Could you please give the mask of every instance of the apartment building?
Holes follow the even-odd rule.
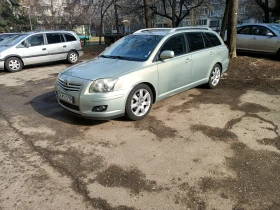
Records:
[[[221,27],[222,21],[224,15],[225,5],[225,0],[208,0],[210,1],[205,1],[205,3],[198,7],[191,10],[188,16],[182,20],[179,26],[202,26],[209,27],[216,31],[219,31]],[[247,23],[262,22],[263,14],[260,8],[255,4],[254,0],[239,0],[238,24]],[[171,21],[161,17],[156,19],[156,27],[171,27]],[[188,0],[187,3],[188,9],[198,4],[198,0]],[[188,12],[187,10],[183,10],[183,12]]]

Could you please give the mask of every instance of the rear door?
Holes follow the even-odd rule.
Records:
[[[274,53],[275,52],[275,48],[278,41],[278,39],[276,35],[270,30],[267,28],[263,26],[253,26],[252,29],[252,36],[249,42],[249,46],[250,50],[260,52]],[[272,36],[268,36],[267,34],[269,33],[273,35]]]
[[[64,37],[62,33],[46,33],[46,37],[48,45],[48,49],[50,57],[50,61],[62,60],[66,59],[67,53],[67,49],[66,51],[67,45],[65,42],[65,41]]]
[[[238,27],[237,32],[236,48],[239,50],[250,50],[249,47],[249,41],[252,37],[251,32],[251,26],[240,26],[242,27]]]
[[[191,32],[186,34],[188,42],[190,53],[192,57],[192,83],[198,83],[207,78],[208,78],[208,71],[211,65],[212,65],[212,61],[216,55],[215,49],[211,47],[210,43],[209,45],[209,39],[206,43],[204,40],[203,35],[201,32]]]

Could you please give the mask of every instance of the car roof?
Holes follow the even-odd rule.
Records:
[[[211,31],[213,30],[207,27],[193,26],[187,26],[189,27],[185,27],[167,28],[148,28],[139,30],[133,33],[133,34],[138,35],[157,35],[164,36],[168,34],[175,33],[179,31],[186,31],[186,32],[191,30],[194,31],[202,31],[200,30],[207,31]]]
[[[248,23],[244,24],[238,25],[238,27],[243,26],[247,26],[252,25],[252,26],[256,25],[265,26],[276,25],[280,25],[279,23]]]

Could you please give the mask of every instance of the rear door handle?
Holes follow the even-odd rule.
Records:
[[[188,63],[192,62],[191,61],[191,59],[187,58],[185,62]]]
[[[215,54],[212,52],[210,52],[210,56],[213,56]]]
[[[42,49],[43,51],[47,49],[45,48]]]
[[[65,48],[67,46],[65,45],[62,47]]]
[[[251,38],[254,40],[256,40],[256,37]]]

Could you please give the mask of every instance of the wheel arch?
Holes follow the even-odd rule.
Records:
[[[151,83],[145,82],[139,84],[146,84],[148,86],[150,86],[148,87],[152,90],[153,98],[153,105],[155,103],[156,99],[156,91],[154,87]]]
[[[24,64],[25,66],[23,59],[18,55],[9,55],[4,58],[4,62],[6,62],[6,60],[12,57],[16,57],[16,58],[20,59],[24,67]]]

